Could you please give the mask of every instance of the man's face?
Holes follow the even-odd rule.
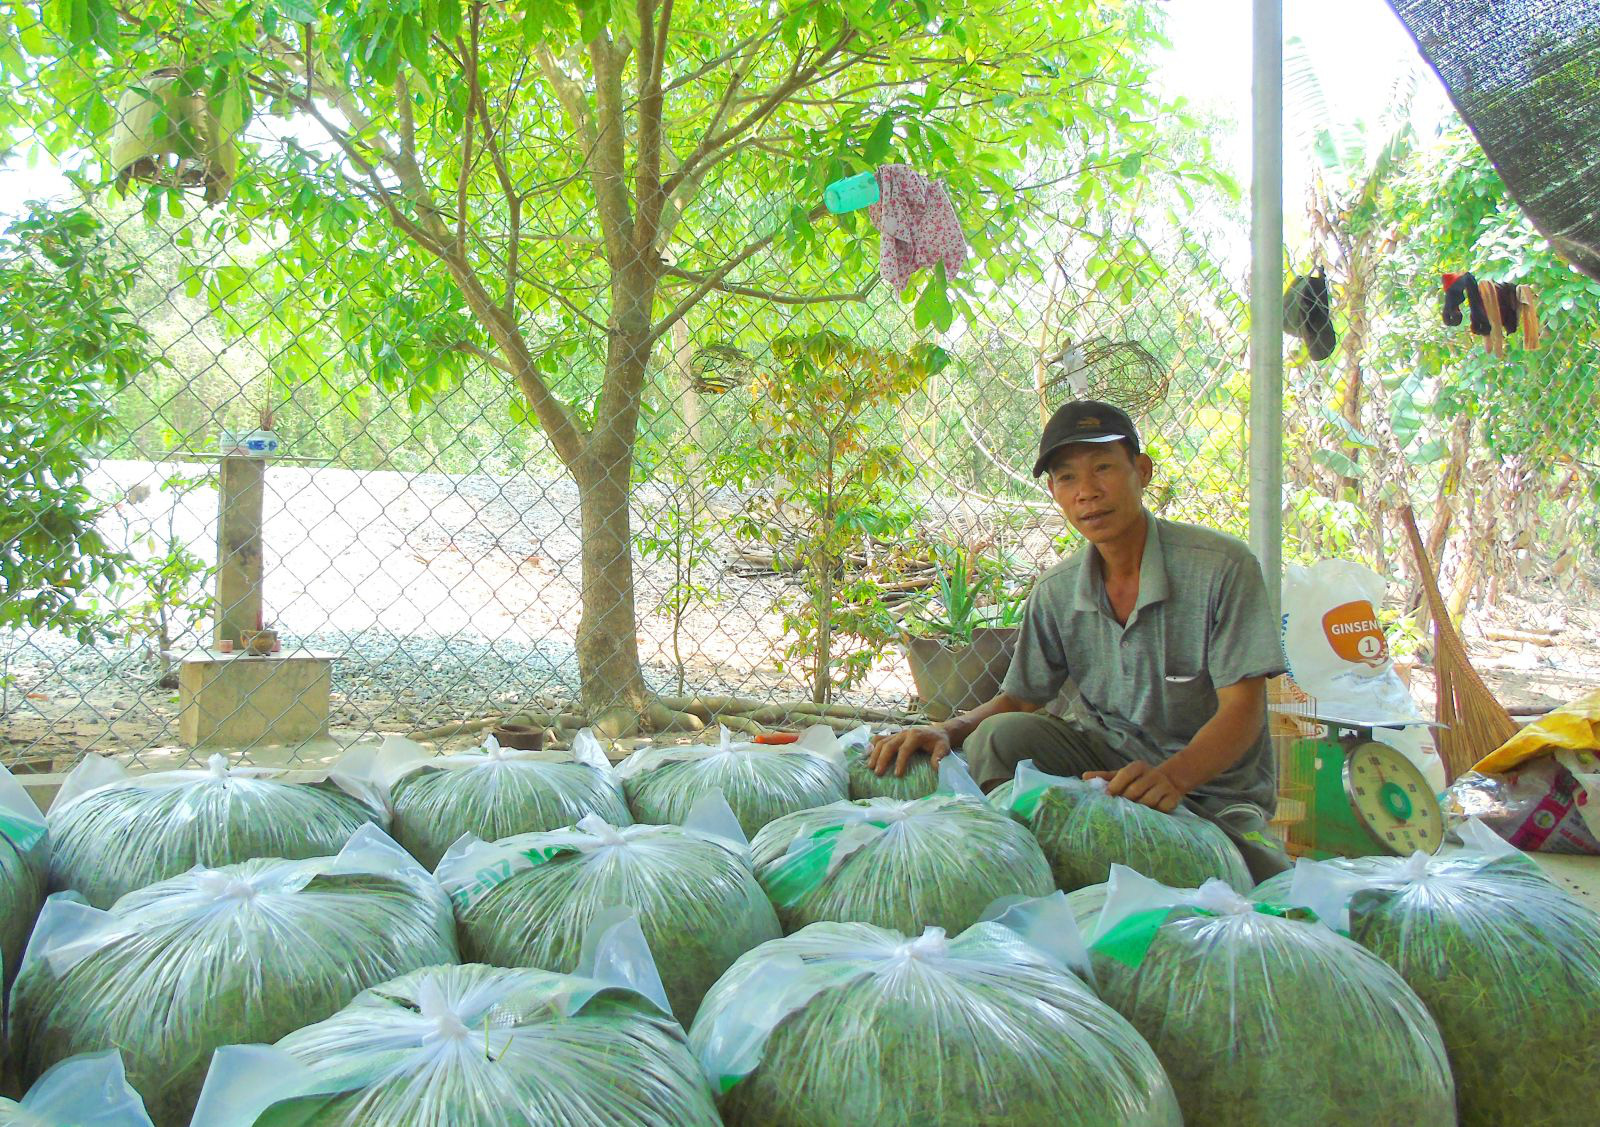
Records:
[[[1101,544],[1128,534],[1141,520],[1143,490],[1152,478],[1153,465],[1145,454],[1134,456],[1123,442],[1083,442],[1070,445],[1055,455],[1049,470],[1048,487],[1053,499],[1073,528],[1091,543]]]

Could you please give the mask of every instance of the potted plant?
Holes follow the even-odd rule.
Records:
[[[938,553],[936,597],[924,603],[919,612],[909,615],[902,637],[919,699],[928,717],[937,722],[983,703],[997,694],[1014,652],[1026,591],[1007,590],[1005,566],[983,558],[975,547],[964,551],[947,549]]]

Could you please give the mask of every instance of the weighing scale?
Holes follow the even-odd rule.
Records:
[[[1445,828],[1442,807],[1422,772],[1399,749],[1375,739],[1373,730],[1436,726],[1432,721],[1409,719],[1372,722],[1314,712],[1310,719],[1326,728],[1325,735],[1295,739],[1287,754],[1280,806],[1279,821],[1286,824],[1290,853],[1319,859],[1331,856],[1409,855],[1418,850],[1432,854],[1443,841]]]

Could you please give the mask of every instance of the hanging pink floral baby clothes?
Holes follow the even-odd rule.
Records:
[[[958,273],[966,255],[966,242],[943,182],[927,178],[906,165],[890,164],[877,169],[880,200],[868,207],[868,218],[881,234],[880,275],[896,291],[902,290],[912,272],[942,260],[948,273]]]

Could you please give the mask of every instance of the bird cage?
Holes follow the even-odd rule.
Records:
[[[748,383],[752,371],[752,362],[748,354],[733,346],[724,344],[712,344],[697,349],[691,362],[691,378],[694,389],[701,394],[720,395]]]
[[[1047,387],[1058,395],[1099,400],[1121,408],[1134,418],[1146,415],[1165,401],[1170,383],[1170,370],[1152,353],[1137,341],[1095,337],[1064,348],[1046,363]]]
[[[1295,746],[1302,741],[1319,736],[1323,728],[1315,719],[1316,701],[1286,675],[1268,680],[1267,695],[1270,742],[1277,765],[1278,787],[1277,811],[1270,824],[1284,841],[1291,855],[1299,856],[1310,844],[1307,821],[1311,811],[1314,780],[1303,756],[1294,755]]]
[[[207,203],[214,203],[225,196],[236,174],[237,156],[230,136],[224,135],[221,123],[206,97],[200,93],[183,91],[179,68],[164,68],[148,73],[139,84],[124,91],[118,103],[108,153],[120,187],[131,180],[177,187],[203,189]]]

